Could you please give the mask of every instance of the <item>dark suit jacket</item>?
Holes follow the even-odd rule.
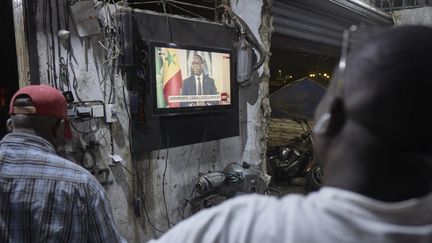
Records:
[[[195,79],[195,75],[192,75],[184,80],[183,83],[181,95],[196,95],[197,91]],[[217,94],[217,90],[215,85],[215,81],[207,75],[203,75],[203,79],[202,86],[203,95],[215,95]],[[184,102],[180,104],[182,105],[180,106],[186,106],[195,105],[195,102]],[[214,105],[218,104],[218,102],[212,101],[210,102],[204,102],[208,105]]]
[[[196,91],[197,89],[196,87],[195,76],[193,75],[184,80],[183,82],[182,91],[182,95],[196,95]],[[203,75],[203,81],[202,85],[203,91],[203,95],[213,95],[217,94],[217,90],[215,85],[215,81],[207,75]]]

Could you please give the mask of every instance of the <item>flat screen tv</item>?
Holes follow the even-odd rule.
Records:
[[[173,115],[225,111],[234,109],[236,95],[234,83],[234,74],[233,51],[229,49],[182,45],[168,43],[150,42],[151,62],[151,82],[153,106],[153,114],[158,115]]]

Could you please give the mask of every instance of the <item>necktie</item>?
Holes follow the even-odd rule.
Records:
[[[202,91],[200,78],[198,75],[197,79],[198,83],[197,81],[198,85],[198,95],[202,95]]]

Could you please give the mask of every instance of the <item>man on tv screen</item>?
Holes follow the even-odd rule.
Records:
[[[216,95],[217,91],[214,79],[203,73],[203,60],[201,56],[197,54],[195,54],[192,59],[191,69],[192,71],[192,75],[183,81],[182,91],[181,95]],[[214,105],[218,103],[214,101],[202,101],[200,102],[186,102],[181,105],[184,106],[207,105]]]

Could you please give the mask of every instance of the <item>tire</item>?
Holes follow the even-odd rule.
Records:
[[[324,172],[321,167],[317,164],[314,164],[307,173],[306,176],[306,191],[309,192],[315,191],[319,189],[322,185],[324,180]]]

